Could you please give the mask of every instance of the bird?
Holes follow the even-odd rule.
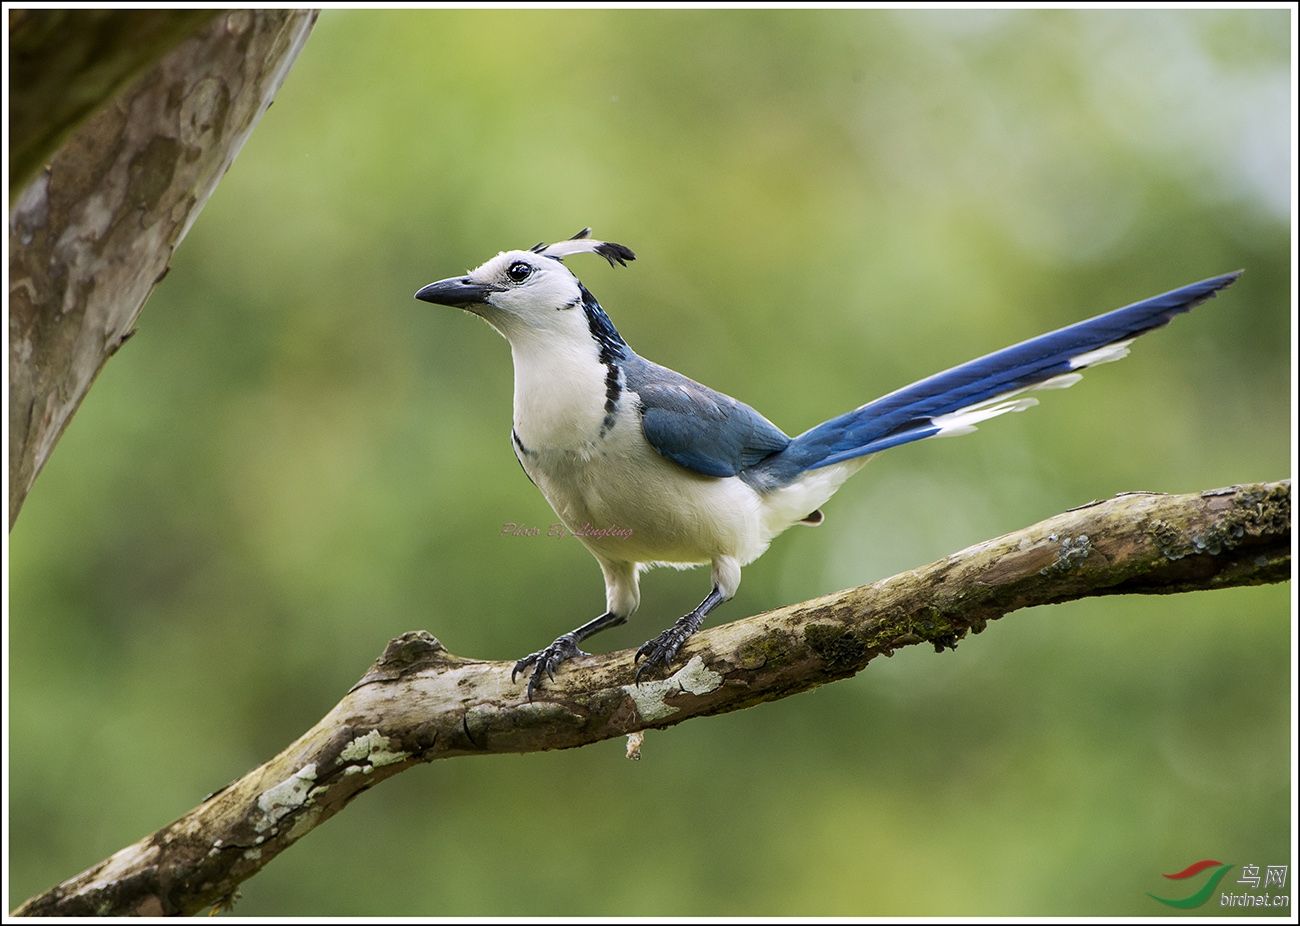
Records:
[[[526,475],[543,494],[564,526],[584,544],[602,569],[606,592],[605,612],[514,663],[511,679],[526,673],[529,702],[566,660],[589,655],[578,646],[593,634],[625,623],[640,605],[639,574],[653,566],[711,565],[711,589],[698,606],[635,651],[636,683],[649,671],[667,670],[686,641],[714,609],[737,594],[742,568],[760,557],[775,537],[794,525],[822,524],[822,506],[875,453],[922,439],[966,434],[988,419],[1036,406],[1038,399],[1026,393],[1072,386],[1088,368],[1124,358],[1136,336],[1164,326],[1234,282],[1242,271],[1215,276],[1008,347],[908,385],[791,437],[753,408],[634,352],[598,301],[564,262],[577,254],[594,253],[615,267],[636,259],[625,245],[593,239],[589,227],[567,240],[499,253],[469,273],[425,285],[414,296],[421,301],[468,311],[482,318],[509,342],[514,368],[512,448]]]

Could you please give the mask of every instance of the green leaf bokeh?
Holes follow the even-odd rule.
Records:
[[[751,403],[791,434],[954,363],[1186,283],[1243,267],[1247,274],[1222,296],[1136,344],[1130,358],[960,440],[923,442],[883,454],[826,506],[827,524],[779,537],[715,620],[726,620],[887,576],[1090,500],[1128,490],[1182,492],[1290,476],[1290,11],[329,11],[145,309],[138,334],[106,367],[39,479],[10,538],[10,907],[165,824],[287,744],[335,703],[395,634],[426,628],[460,656],[513,660],[602,610],[600,570],[575,539],[500,536],[504,522],[545,528],[555,519],[509,450],[511,375],[508,346],[475,318],[413,301],[415,290],[509,248],[567,237],[585,226],[638,252],[626,271],[587,257],[570,261],[638,352]],[[380,786],[245,884],[243,915],[1155,916],[1159,875],[1204,857],[1289,865],[1291,588],[1280,586],[1178,596],[1081,602],[1014,615],[941,657],[915,648],[816,693],[647,735],[641,763],[626,761],[620,741],[560,753],[437,762]],[[705,573],[661,571],[647,575],[635,620],[592,641],[601,650],[638,646],[707,592]]]

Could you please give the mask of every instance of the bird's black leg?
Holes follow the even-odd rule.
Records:
[[[626,617],[607,612],[601,616],[558,638],[549,646],[520,659],[512,670],[512,683],[518,674],[533,666],[527,686],[527,697],[531,702],[535,688],[540,687],[543,676],[553,679],[555,669],[564,661],[573,657],[591,655],[579,649],[578,643],[600,631],[626,623]]]
[[[653,665],[660,664],[667,668],[685,640],[699,629],[708,613],[726,599],[719,587],[715,585],[709,595],[691,612],[676,621],[674,625],[655,638],[642,645],[635,655],[634,662],[638,662],[644,657],[646,662],[638,667],[635,678],[638,684],[643,673]]]

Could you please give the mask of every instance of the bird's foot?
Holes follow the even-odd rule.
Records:
[[[578,648],[576,637],[570,633],[560,637],[547,647],[520,659],[513,668],[511,678],[513,683],[517,675],[532,667],[526,690],[527,698],[531,702],[535,690],[540,687],[544,676],[553,680],[555,671],[562,662],[575,657],[591,655]]]
[[[634,658],[634,663],[639,663],[643,657],[646,661],[638,667],[634,679],[638,685],[643,674],[656,664],[668,667],[687,638],[697,631],[704,619],[704,615],[693,612],[679,619],[674,625],[653,639],[643,644],[637,651]]]

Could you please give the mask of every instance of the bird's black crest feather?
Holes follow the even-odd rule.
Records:
[[[589,239],[591,228],[584,228],[569,239],[551,245],[537,244],[530,251],[562,262],[565,257],[584,252],[593,252],[605,258],[612,267],[616,264],[626,266],[626,261],[635,260],[635,254],[625,246],[615,243]],[[570,242],[583,242],[574,245]]]
[[[635,260],[635,254],[625,246],[610,242],[603,242],[595,249],[597,254],[605,258],[611,266],[618,264],[626,267],[626,261]]]

